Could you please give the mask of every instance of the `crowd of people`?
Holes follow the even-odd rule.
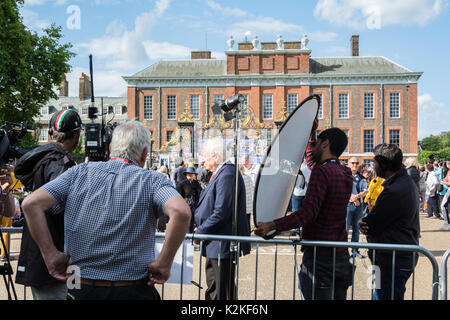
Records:
[[[132,299],[146,299],[157,300],[161,297],[153,285],[167,282],[175,254],[188,232],[194,235],[209,234],[250,236],[254,189],[259,165],[253,163],[250,155],[245,156],[235,179],[235,164],[224,156],[225,147],[221,138],[210,139],[203,144],[200,165],[180,163],[172,172],[164,165],[145,169],[151,140],[149,130],[139,121],[126,121],[114,130],[109,161],[76,164],[71,156],[81,135],[82,121],[75,110],[64,110],[53,115],[49,124],[52,142],[34,149],[19,160],[15,168],[9,167],[0,176],[2,189],[1,216],[11,217],[15,211],[14,199],[9,191],[12,181],[12,170],[30,193],[21,204],[25,219],[15,282],[30,286],[35,300]],[[345,166],[339,159],[349,142],[346,134],[338,128],[328,128],[316,136],[317,119],[313,126],[305,156],[291,198],[291,211],[282,218],[256,225],[253,234],[264,237],[273,231],[301,230],[302,239],[324,241],[348,241],[348,233],[352,231],[351,242],[358,242],[361,232],[371,243],[411,244],[418,245],[420,236],[419,207],[430,216],[445,219],[444,229],[449,226],[448,213],[450,182],[449,163],[428,163],[425,168],[418,168],[414,158],[403,159],[402,151],[395,145],[384,143],[374,147],[372,164],[361,164],[357,157],[350,158]],[[354,269],[350,257],[366,258],[357,250],[321,247],[313,251],[311,247],[302,246],[303,258],[299,275],[303,295],[307,299],[346,299],[347,289],[351,285]],[[205,241],[200,253],[205,259],[206,288],[205,300],[233,299],[236,257],[250,254],[250,243],[241,243],[239,252],[231,249],[229,242]],[[381,270],[381,287],[375,289],[374,299],[388,299],[393,291],[395,299],[403,299],[406,284],[416,265],[417,259],[412,252],[398,252],[396,268],[392,270],[392,252],[378,251],[375,259],[369,250],[369,260]],[[79,267],[81,287],[69,287],[66,282],[70,277],[68,266]],[[165,231],[165,241],[159,255],[155,257],[155,230]],[[234,193],[236,181],[240,192]],[[395,282],[391,289],[393,271]],[[238,208],[234,214],[235,200]]]

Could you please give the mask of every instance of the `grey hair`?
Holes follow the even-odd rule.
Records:
[[[134,160],[138,160],[142,154],[143,150],[150,147],[151,141],[151,137],[150,132],[146,126],[139,121],[131,120],[119,125],[119,126],[114,129],[111,144],[111,150],[110,157],[120,157]]]
[[[202,146],[202,153],[205,152],[212,154],[217,154],[219,163],[225,160],[226,158],[226,146],[223,139],[217,137],[210,139],[206,140]]]
[[[406,168],[412,167],[413,166],[417,166],[416,163],[416,159],[413,157],[409,157],[405,160],[405,164]]]

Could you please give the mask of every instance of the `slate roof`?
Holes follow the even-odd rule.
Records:
[[[184,77],[219,76],[226,75],[226,60],[206,59],[196,59],[192,60],[164,60],[156,63],[147,68],[142,71],[135,74],[131,77]]]
[[[360,56],[356,57],[326,57],[310,58],[310,71],[314,74],[384,74],[407,73],[413,72],[412,71],[384,57],[379,56],[377,57],[363,57]]]
[[[412,71],[382,56],[374,57],[344,57],[310,57],[310,68],[311,74],[323,75],[368,74],[400,74],[411,73]],[[195,59],[193,60],[162,60],[139,72],[131,76],[130,78],[140,77],[145,78],[189,77],[218,76],[226,76],[227,60],[205,59]]]

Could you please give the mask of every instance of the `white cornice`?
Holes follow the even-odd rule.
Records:
[[[233,75],[194,77],[154,77],[150,78],[140,77],[123,77],[129,87],[191,87],[218,86],[222,87],[231,86],[272,86],[276,85],[280,86],[311,85],[346,85],[369,84],[409,84],[416,83],[422,74],[421,72],[412,72],[410,73],[376,74],[313,74],[309,73],[299,74],[255,74]]]

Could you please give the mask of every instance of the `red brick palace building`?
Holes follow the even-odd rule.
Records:
[[[353,35],[350,41],[350,55],[338,57],[312,57],[306,36],[300,41],[284,41],[281,37],[275,42],[242,42],[234,49],[232,38],[228,42],[225,60],[211,58],[211,51],[192,51],[191,60],[161,61],[131,76],[123,77],[128,85],[127,104],[128,119],[137,119],[145,123],[152,132],[154,142],[153,149],[160,155],[171,153],[170,162],[183,158],[197,160],[197,148],[190,147],[184,148],[180,130],[187,122],[195,134],[189,142],[196,146],[207,129],[227,124],[214,117],[210,108],[214,101],[240,94],[244,94],[249,111],[246,125],[254,130],[264,131],[263,138],[269,141],[276,134],[277,126],[298,103],[311,94],[320,94],[322,101],[319,117],[319,130],[331,127],[339,127],[347,132],[350,145],[341,158],[346,159],[354,155],[368,162],[372,157],[372,150],[375,145],[384,142],[399,144],[405,156],[417,156],[417,134],[418,120],[417,87],[421,72],[414,72],[382,56],[359,56],[359,36]]]

